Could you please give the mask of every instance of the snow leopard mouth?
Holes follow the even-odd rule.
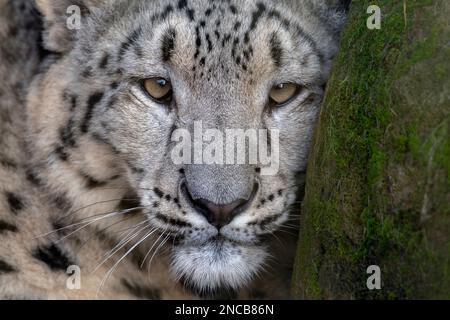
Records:
[[[210,295],[214,293],[226,291],[234,291],[248,284],[254,276],[261,270],[268,255],[267,248],[263,246],[239,244],[222,236],[217,236],[207,241],[200,245],[181,245],[173,248],[171,258],[171,273],[174,279],[182,284],[187,288],[196,293],[202,295]]]
[[[214,246],[215,250],[219,251],[224,248],[227,244],[231,244],[233,246],[241,246],[256,245],[261,244],[261,241],[255,242],[247,242],[241,241],[227,237],[219,233],[219,234],[213,237],[201,244],[200,245],[206,244],[210,244]]]
[[[255,245],[253,246],[262,245],[271,238],[267,237],[269,236],[263,235],[259,236],[256,240],[250,241],[240,241],[236,239],[231,238],[224,235],[219,232],[217,235],[213,236],[202,241],[198,241],[190,240],[186,239],[182,234],[172,234],[168,235],[168,243],[170,243],[175,247],[179,246],[188,245],[194,247],[200,247],[206,244],[210,244],[214,246],[219,250],[227,243],[237,246],[241,245],[248,246]],[[160,233],[163,234],[163,232]]]

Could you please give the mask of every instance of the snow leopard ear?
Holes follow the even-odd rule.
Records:
[[[83,19],[88,16],[93,8],[101,6],[101,5],[108,0],[36,0],[36,4],[44,19],[44,44],[45,48],[51,51],[62,53],[68,52],[72,47],[74,39],[78,30],[82,27]]]

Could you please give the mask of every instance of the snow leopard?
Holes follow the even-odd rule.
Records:
[[[315,125],[350,1],[296,0],[0,0],[0,299],[196,299],[206,297],[288,299],[304,173]],[[181,129],[191,133],[200,121],[204,130],[265,130],[267,137],[277,129],[277,173],[265,176],[261,163],[177,163],[173,161],[174,133]]]

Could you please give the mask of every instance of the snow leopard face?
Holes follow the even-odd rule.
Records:
[[[47,47],[62,56],[36,82],[35,95],[43,97],[31,113],[30,119],[46,162],[57,170],[75,166],[97,183],[119,179],[124,187],[131,188],[139,197],[144,216],[156,235],[170,243],[171,272],[175,278],[200,291],[242,287],[260,270],[269,254],[263,239],[289,220],[289,208],[296,200],[298,174],[305,171],[313,132],[333,56],[336,51],[339,31],[344,19],[342,6],[323,1],[226,0],[77,1],[83,14],[80,30],[68,30],[63,16],[68,1],[38,1],[48,21],[46,40]],[[174,161],[173,151],[177,144],[173,137],[181,129],[193,135],[199,122],[203,130],[214,129],[224,132],[229,129],[266,130],[271,152],[275,154],[276,172],[266,175],[260,162],[239,164],[201,163],[181,163]]]

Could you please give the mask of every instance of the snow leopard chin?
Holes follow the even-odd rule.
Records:
[[[172,254],[171,273],[173,277],[187,288],[202,296],[212,296],[223,292],[227,293],[234,292],[245,286],[263,269],[264,263],[268,256],[268,249],[262,246],[238,244],[224,239],[219,240],[210,240],[199,246],[185,245],[174,247]]]

